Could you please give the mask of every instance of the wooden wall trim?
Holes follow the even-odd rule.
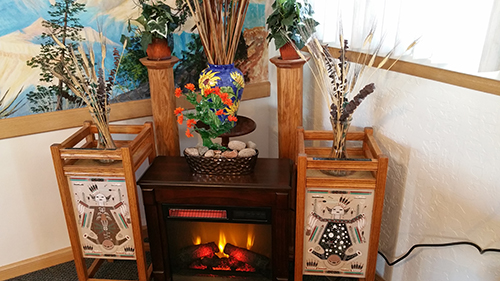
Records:
[[[389,70],[393,71],[418,77],[461,87],[479,91],[496,95],[500,95],[500,81],[493,79],[467,74],[420,64],[400,60]],[[347,59],[353,58],[358,56],[359,52],[347,51]],[[332,54],[336,54],[341,50],[338,48],[329,47]],[[389,61],[385,64],[386,68],[392,65],[395,60],[390,58]],[[377,57],[375,65],[379,63],[383,58],[381,57]]]
[[[71,247],[64,248],[42,255],[28,259],[0,267],[0,280],[5,280],[20,276],[26,274],[49,267],[53,266],[73,260],[73,255]]]
[[[17,117],[2,119],[0,121],[0,139],[16,137],[70,128],[78,127],[82,125],[83,121],[91,119],[87,108],[75,109]],[[110,117],[112,121],[116,121],[143,117],[152,115],[151,104],[150,98],[145,100],[141,100],[112,104]],[[266,82],[247,84],[244,91],[242,101],[266,97],[270,97],[270,81]],[[186,101],[178,100],[177,105],[187,109],[193,107]]]

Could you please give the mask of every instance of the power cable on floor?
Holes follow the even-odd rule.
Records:
[[[411,252],[415,249],[421,247],[445,247],[459,245],[469,245],[474,247],[481,253],[479,254],[483,254],[486,252],[500,252],[500,249],[495,248],[491,248],[483,249],[475,243],[467,241],[459,241],[455,242],[444,243],[432,244],[416,244],[411,247],[406,253],[394,261],[393,262],[389,262],[389,261],[385,255],[380,251],[378,251],[378,252],[389,266],[392,266],[398,263],[410,255]]]

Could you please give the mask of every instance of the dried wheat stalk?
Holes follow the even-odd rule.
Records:
[[[65,49],[69,53],[71,60],[71,66],[76,71],[72,74],[69,64],[61,63],[58,68],[50,70],[54,76],[64,82],[76,96],[80,97],[84,101],[93,117],[95,124],[102,136],[103,145],[108,148],[114,145],[109,128],[108,111],[109,113],[108,93],[111,93],[115,80],[116,74],[119,68],[122,56],[126,46],[126,41],[120,55],[116,49],[114,51],[115,62],[114,63],[115,68],[110,71],[107,80],[105,78],[105,68],[106,48],[105,39],[101,31],[99,34],[101,50],[101,56],[100,67],[96,61],[94,51],[91,44],[87,45],[88,50],[88,54],[84,51],[84,47],[80,44],[78,48],[79,57],[72,48],[68,48],[63,44],[54,36],[51,37],[60,47]]]
[[[229,64],[233,63],[243,25],[250,0],[203,0],[201,6],[198,0],[194,0],[194,7],[190,0],[185,0],[188,6],[197,28],[209,63],[212,64]]]

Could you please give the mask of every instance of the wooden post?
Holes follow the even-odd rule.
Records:
[[[173,56],[169,60],[155,61],[144,58],[140,59],[141,63],[148,68],[148,72],[151,98],[152,110],[156,140],[157,154],[160,156],[180,156],[180,150],[178,128],[174,112],[176,105],[176,100],[174,94],[174,86],[173,66],[180,60]]]
[[[283,60],[278,57],[274,57],[269,60],[276,65],[277,69],[278,99],[278,136],[279,158],[287,158],[295,161],[296,147],[296,130],[298,126],[302,126],[302,120],[303,116],[302,112],[303,94],[303,65],[308,61],[303,59],[289,60]]]

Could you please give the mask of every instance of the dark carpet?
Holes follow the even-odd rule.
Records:
[[[6,280],[8,281],[78,281],[75,266],[73,261],[71,261],[21,276],[11,279]],[[105,262],[101,265],[94,278],[103,279],[136,280],[137,280],[137,270],[135,261],[115,260],[112,262]],[[340,277],[304,276],[302,281],[353,281],[358,279]],[[87,267],[91,265],[93,261],[92,259],[86,259]]]

